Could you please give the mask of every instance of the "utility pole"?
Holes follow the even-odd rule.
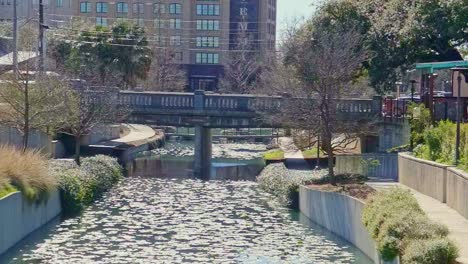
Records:
[[[17,0],[13,0],[13,70],[15,74],[15,76],[18,76],[18,25],[17,6]]]
[[[42,74],[43,73],[45,69],[44,65],[45,61],[44,54],[45,53],[44,48],[45,43],[44,38],[44,32],[45,28],[44,21],[44,7],[43,0],[39,0],[39,70]]]

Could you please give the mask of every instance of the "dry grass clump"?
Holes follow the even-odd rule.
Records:
[[[6,186],[11,185],[21,191],[26,198],[31,201],[43,198],[49,193],[56,188],[57,182],[55,178],[48,173],[46,158],[38,151],[30,150],[22,151],[12,146],[0,145],[0,184],[4,184]]]

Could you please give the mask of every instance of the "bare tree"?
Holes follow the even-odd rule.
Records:
[[[220,81],[219,87],[221,91],[244,94],[252,92],[255,88],[257,78],[262,66],[260,54],[255,42],[252,32],[249,32],[247,20],[246,16],[242,16],[241,20],[238,24],[237,34],[235,35],[233,49],[229,50],[223,62],[224,70],[224,74]]]
[[[37,129],[51,133],[58,124],[56,119],[62,111],[64,106],[62,99],[66,91],[63,81],[57,75],[41,74],[36,72],[37,66],[34,59],[26,59],[22,64],[17,74],[13,71],[4,73],[0,78],[0,104],[3,104],[2,110],[0,114],[0,120],[3,124],[17,129],[22,134],[22,146],[24,150],[28,147],[30,133],[32,129]],[[19,46],[23,52],[27,57],[34,56],[34,49],[36,41],[35,32],[29,24],[21,29],[20,34],[20,41]]]
[[[350,96],[360,94],[359,87],[352,83],[359,74],[363,62],[368,58],[368,54],[363,45],[363,40],[360,34],[352,29],[338,26],[334,28],[327,27],[326,31],[315,20],[310,20],[299,27],[291,30],[283,47],[284,57],[282,57],[284,64],[273,65],[262,79],[263,81],[262,87],[269,93],[288,93],[289,99],[284,101],[280,112],[272,117],[274,121],[309,130],[321,139],[321,146],[328,155],[328,169],[330,178],[334,184],[334,171],[333,164],[334,154],[352,144],[356,144],[356,138],[359,133],[365,132],[365,126],[357,120],[344,120],[339,110],[340,100]]]
[[[100,124],[113,123],[121,121],[126,117],[127,111],[123,108],[119,106],[118,91],[112,88],[108,88],[102,87],[98,90],[91,90],[86,87],[75,89],[69,93],[67,97],[63,99],[67,108],[65,110],[62,114],[62,125],[59,130],[59,132],[73,136],[75,139],[75,161],[80,164],[81,149],[80,146],[81,139],[85,136],[90,134],[93,129]]]
[[[185,71],[180,64],[176,64],[178,54],[176,50],[169,47],[153,47],[152,52],[152,60],[147,79],[143,83],[144,89],[150,91],[157,91],[180,92],[185,90],[187,83],[187,76]]]

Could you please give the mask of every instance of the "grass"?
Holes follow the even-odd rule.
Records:
[[[38,151],[30,150],[22,151],[12,146],[1,145],[0,148],[0,187],[11,192],[12,188],[8,187],[10,186],[22,192],[22,193],[28,200],[32,201],[39,200],[46,197],[50,192],[56,188],[57,182],[55,178],[48,173],[46,158]]]
[[[263,154],[263,158],[266,160],[281,160],[285,159],[284,152],[284,151],[277,149],[278,150],[273,150],[266,152]]]
[[[302,153],[305,159],[313,159],[317,158],[317,149],[315,146],[314,148],[303,150]],[[323,158],[327,157],[326,153],[321,150],[320,149],[319,158]]]
[[[0,183],[0,199],[7,196],[8,195],[17,191],[18,191],[15,187],[8,183]]]

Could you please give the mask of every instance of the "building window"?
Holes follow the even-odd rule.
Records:
[[[197,30],[202,30],[215,31],[219,30],[219,20],[197,20],[196,22],[196,26]]]
[[[218,64],[219,62],[219,54],[215,53],[196,53],[196,63],[199,64]]]
[[[91,11],[91,3],[87,2],[81,2],[80,5],[80,12],[83,13],[90,13]]]
[[[212,16],[219,16],[220,12],[220,10],[219,5],[211,4],[197,4],[196,9],[196,13],[197,15]]]
[[[153,13],[156,14],[165,14],[166,12],[166,8],[165,4],[161,3],[155,3],[153,7]]]
[[[96,17],[96,25],[106,27],[108,26],[107,19],[108,18],[102,17]]]
[[[180,46],[181,44],[181,36],[171,36],[170,39],[170,45],[173,46]]]
[[[181,29],[181,19],[170,19],[169,21],[170,25],[170,29]]]
[[[63,7],[63,0],[56,0],[56,7]]]
[[[173,59],[177,62],[178,62],[182,61],[183,55],[183,53],[181,52],[175,52],[173,56]]]
[[[117,13],[126,13],[124,14],[128,13],[128,4],[123,2],[118,2],[117,5]]]
[[[165,27],[164,24],[164,20],[163,20],[159,18],[155,18],[154,21],[154,27],[157,28],[161,29]]]
[[[218,48],[219,46],[219,37],[207,36],[209,37],[197,37],[196,40],[196,46],[199,47],[203,47]]]
[[[108,11],[108,3],[104,2],[97,2],[96,5],[96,13],[107,13]]]
[[[142,3],[134,3],[133,6],[133,14],[144,14],[144,4]]]
[[[169,13],[172,14],[181,14],[182,9],[182,5],[180,4],[170,4],[169,7]]]

